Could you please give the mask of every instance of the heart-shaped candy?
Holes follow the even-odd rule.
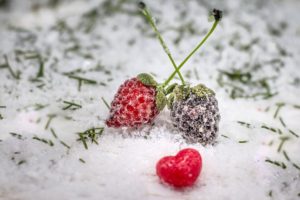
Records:
[[[187,148],[178,152],[177,156],[168,156],[161,158],[158,162],[156,166],[156,172],[159,177],[162,181],[171,185],[175,187],[184,187],[193,185],[197,179],[201,171],[202,167],[202,160],[201,156],[197,150],[189,148]]]

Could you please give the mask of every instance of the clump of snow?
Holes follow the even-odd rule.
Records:
[[[153,73],[161,83],[172,73],[173,68],[154,35],[152,30],[139,13],[136,4],[130,1],[91,0],[63,1],[42,1],[32,0],[24,1],[10,0],[5,7],[0,7],[0,158],[0,199],[189,199],[299,199],[300,177],[300,147],[299,104],[300,86],[299,57],[300,49],[299,2],[291,0],[285,1],[258,1],[245,2],[232,0],[224,2],[216,1],[145,1],[153,13],[178,65],[212,25],[207,20],[208,11],[215,7],[224,11],[224,17],[212,36],[199,52],[186,65],[181,72],[193,86],[201,82],[216,92],[221,116],[219,135],[216,145],[204,147],[199,144],[187,144],[178,131],[174,129],[169,118],[169,111],[165,110],[157,118],[154,126],[135,130],[106,128],[98,141],[99,145],[88,143],[87,151],[78,139],[78,133],[93,127],[103,127],[108,111],[101,99],[111,100],[119,85],[127,79],[143,72]],[[186,146],[199,150],[203,159],[203,171],[194,187],[178,191],[160,183],[155,173],[155,164],[163,156],[175,154]],[[222,85],[218,80],[226,72],[233,73],[235,69],[251,75],[251,81],[246,84],[225,74],[226,84]],[[65,101],[80,104],[82,108],[64,110]],[[236,87],[242,87],[242,95],[232,94]],[[92,80],[79,84],[78,77]],[[260,79],[266,80],[266,84],[254,85]],[[266,98],[261,93],[275,94]],[[248,94],[259,94],[254,97],[247,97]],[[46,141],[39,141],[33,136]]]

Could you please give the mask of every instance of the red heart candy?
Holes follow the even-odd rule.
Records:
[[[202,167],[202,160],[201,156],[197,150],[189,148],[187,148],[178,152],[177,156],[168,156],[161,158],[158,162],[156,166],[156,172],[159,177],[162,181],[171,185],[175,187],[184,187],[193,185],[197,179],[201,171]]]

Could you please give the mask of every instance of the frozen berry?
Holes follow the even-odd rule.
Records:
[[[134,78],[130,79],[124,82],[119,88],[111,104],[110,115],[106,122],[109,127],[116,127],[114,128],[123,127],[138,127],[144,124],[151,124],[155,118],[158,114],[160,109],[163,109],[165,103],[162,101],[160,95],[161,93],[159,89],[156,90],[156,82],[150,75],[146,74],[141,74]],[[162,103],[164,104],[162,107]]]
[[[183,137],[187,139],[190,142],[198,142],[204,145],[209,144],[213,144],[217,138],[218,128],[220,117],[217,100],[215,97],[214,92],[201,84],[197,86],[192,88],[184,87],[178,87],[174,89],[175,99],[172,103],[171,108],[171,119],[174,126],[183,132]]]

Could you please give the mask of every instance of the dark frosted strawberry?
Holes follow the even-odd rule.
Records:
[[[213,144],[217,138],[218,132],[218,128],[220,117],[217,100],[213,91],[201,84],[197,86],[192,88],[182,86],[178,86],[174,91],[175,98],[171,106],[171,119],[174,126],[183,132],[183,137],[190,142],[198,142],[204,145],[209,144]]]
[[[159,112],[156,105],[156,90],[154,86],[149,86],[144,84],[137,78],[133,78],[124,82],[119,88],[111,104],[110,115],[108,119],[106,120],[106,124],[110,127],[116,127],[114,128],[123,127],[138,127],[144,124],[151,124]]]

